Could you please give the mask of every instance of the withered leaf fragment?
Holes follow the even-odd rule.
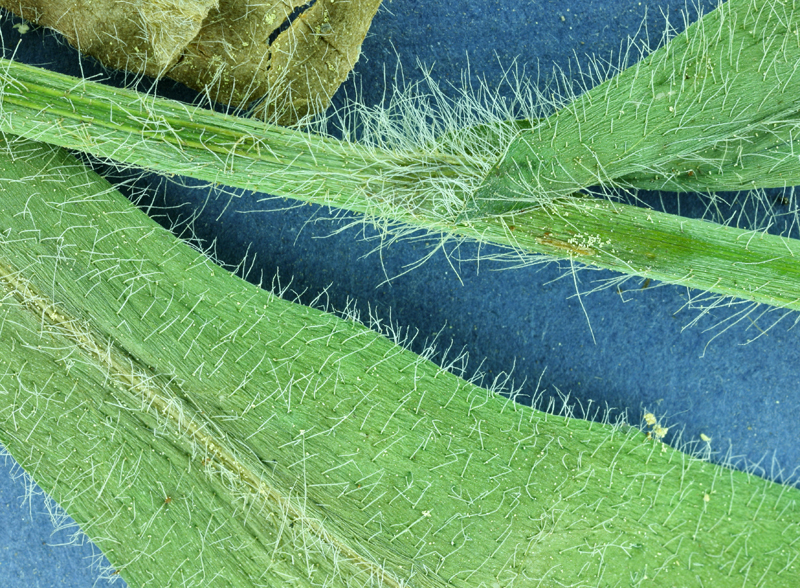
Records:
[[[362,0],[355,2],[328,0],[265,0],[129,0],[0,0],[0,5],[25,19],[60,32],[70,44],[107,66],[157,77],[166,76],[205,93],[214,101],[244,108],[254,105],[253,114],[279,124],[289,125],[325,109],[339,85],[344,81],[359,57],[361,45],[381,0]]]

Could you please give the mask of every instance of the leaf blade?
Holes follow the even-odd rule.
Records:
[[[651,187],[662,178],[661,188],[682,190],[688,184],[720,190],[742,185],[748,187],[789,186],[800,178],[800,164],[795,157],[779,154],[785,167],[782,178],[763,179],[763,169],[754,166],[746,180],[736,175],[733,163],[742,164],[741,156],[730,162],[726,153],[742,143],[763,143],[767,135],[772,146],[785,143],[790,128],[794,128],[800,108],[800,76],[796,75],[800,54],[796,39],[800,17],[793,8],[772,0],[755,2],[731,0],[688,27],[681,35],[615,77],[590,90],[528,132],[521,132],[475,192],[474,215],[495,215],[551,201],[591,186]],[[694,167],[702,165],[705,182],[691,181]],[[775,135],[772,124],[780,124],[784,131]],[[656,176],[651,182],[636,178]],[[687,176],[680,180],[681,167]],[[749,165],[759,160],[751,157]]]
[[[1,315],[0,438],[22,465],[72,514],[132,585],[245,586],[282,582],[295,585],[470,586],[498,581],[503,585],[549,577],[573,583],[596,577],[620,581],[668,572],[672,582],[743,582],[775,571],[777,551],[788,558],[771,585],[795,587],[800,574],[792,564],[800,549],[799,491],[698,461],[647,438],[637,429],[537,413],[470,384],[359,325],[283,301],[224,272],[158,228],[92,173],[82,171],[63,153],[17,143],[17,179],[0,209],[3,230],[0,246]],[[748,537],[749,566],[735,566],[737,544]],[[704,567],[673,566],[690,556]]]

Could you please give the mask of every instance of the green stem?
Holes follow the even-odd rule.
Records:
[[[461,167],[468,174],[467,166],[454,157],[443,154],[428,156],[416,152],[384,154],[361,146],[239,117],[224,115],[178,102],[146,96],[126,89],[117,89],[0,58],[3,72],[0,131],[89,153],[97,157],[170,175],[180,175],[239,188],[295,198],[363,213],[375,213],[381,206],[381,201],[397,192],[410,192],[421,179],[457,177]],[[415,217],[399,202],[394,202],[397,219],[412,221]]]
[[[800,310],[800,241],[753,231],[746,231],[704,221],[692,220],[650,210],[592,199],[563,198],[558,215],[546,209],[534,209],[483,220],[481,235],[465,231],[471,237],[531,250],[535,248],[556,256],[569,257],[583,263],[715,293],[789,309]]]
[[[0,131],[74,149],[120,163],[354,211],[385,224],[400,223],[450,237],[467,238],[511,248],[515,254],[537,253],[793,310],[800,310],[800,287],[795,240],[569,195],[607,176],[616,183],[649,186],[661,181],[661,168],[677,166],[669,181],[680,191],[713,183],[716,189],[752,184],[757,176],[761,186],[800,180],[800,165],[791,153],[794,147],[792,119],[800,101],[800,77],[793,69],[800,58],[797,16],[785,3],[763,0],[756,2],[729,2],[645,60],[531,129],[502,123],[476,128],[474,135],[444,134],[439,144],[404,150],[380,149],[273,126],[76,79],[9,61],[3,61]],[[715,125],[716,116],[746,97],[759,103]],[[541,168],[519,162],[546,160],[555,164],[543,192]],[[625,119],[606,116],[605,109],[629,109]],[[631,135],[619,152],[619,132]],[[731,42],[738,38],[747,30],[734,55]],[[697,181],[680,175],[696,169]],[[597,159],[599,168],[580,163]],[[684,79],[691,64],[691,83]],[[606,147],[591,146],[595,138]]]

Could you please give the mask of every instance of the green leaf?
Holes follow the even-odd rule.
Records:
[[[616,185],[634,189],[676,192],[714,192],[750,190],[754,188],[782,188],[800,185],[800,142],[796,136],[798,132],[796,123],[789,121],[772,124],[746,138],[736,137],[719,142],[706,149],[662,164],[659,172],[642,170],[614,179]],[[488,125],[473,127],[444,135],[437,141],[445,148],[458,140],[467,144],[477,136],[499,148],[503,147],[502,142],[509,129],[519,132],[530,130],[541,124],[541,119],[507,121],[502,130]],[[466,211],[462,216],[465,221],[470,217]]]
[[[664,432],[652,419],[648,434],[622,424],[601,424],[540,413],[461,379],[360,324],[285,301],[222,270],[148,219],[105,182],[62,151],[18,140],[1,157],[4,176],[0,227],[0,440],[33,478],[76,520],[131,586],[406,586],[649,585],[764,585],[792,588],[800,583],[800,494],[798,490],[695,459],[657,441]]]
[[[795,151],[796,128],[800,121],[800,32],[800,15],[792,2],[773,0],[731,0],[693,24],[667,44],[613,78],[592,89],[526,132],[519,133],[476,191],[470,217],[501,213],[547,203],[593,185],[615,186],[682,191],[699,190],[719,191],[800,185],[800,161]]]

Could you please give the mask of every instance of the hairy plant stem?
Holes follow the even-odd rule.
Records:
[[[796,587],[800,579],[800,495],[797,490],[690,457],[623,423],[596,423],[538,412],[466,381],[404,348],[358,323],[285,301],[229,274],[155,224],[104,181],[64,151],[17,140],[0,157],[4,188],[0,221],[0,440],[20,464],[82,527],[131,586],[328,586],[445,587],[559,585],[578,587],[667,582],[675,585]]]
[[[599,111],[590,120],[588,112],[616,107],[609,94],[624,102],[636,91],[644,92],[657,107],[648,119],[631,106],[631,120],[617,121],[618,132],[636,133],[651,126],[653,159],[641,159],[643,139],[631,140],[617,172],[618,184],[652,187],[657,182],[680,191],[784,184],[800,173],[793,148],[795,101],[787,100],[786,86],[797,78],[783,71],[798,61],[799,48],[786,41],[795,19],[793,11],[780,26],[769,29],[771,39],[783,31],[781,59],[770,62],[776,73],[770,78],[768,69],[747,70],[752,52],[764,47],[748,36],[744,62],[727,60],[745,78],[762,76],[763,110],[742,112],[695,144],[683,135],[703,128],[701,119],[674,116],[678,98],[668,100],[655,91],[674,83],[673,60],[686,70],[692,47],[710,64],[701,84],[697,67],[693,71],[691,106],[703,97],[736,105],[742,96],[712,92],[712,81],[746,95],[751,85],[736,86],[718,70],[727,63],[708,48],[723,47],[730,53],[731,35],[753,20],[753,11],[774,1],[763,0],[756,5],[737,2],[727,12],[720,8],[641,64],[601,86],[551,118],[515,132],[511,145],[492,145],[498,161],[493,172],[478,165],[481,156],[459,154],[434,146],[412,150],[384,150],[221,114],[175,102],[73,78],[9,61],[2,61],[1,132],[75,149],[118,163],[348,210],[384,225],[401,224],[425,229],[449,238],[466,238],[508,247],[521,254],[536,253],[786,309],[800,310],[800,247],[796,240],[574,195],[582,187],[601,180],[605,171],[581,163],[586,153],[620,153],[590,145],[599,132],[581,139],[590,126],[608,122]],[[534,168],[522,164],[546,148],[578,155],[557,165],[543,195]],[[449,190],[447,203],[436,199],[437,191]],[[661,144],[677,132],[681,140]],[[706,103],[708,117],[720,114]],[[485,207],[502,213],[485,214]]]

